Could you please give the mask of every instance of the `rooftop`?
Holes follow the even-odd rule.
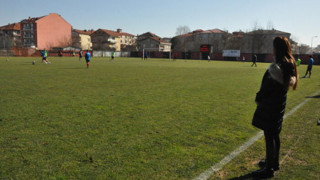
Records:
[[[128,33],[122,32],[118,32],[110,30],[104,29],[98,29],[97,31],[101,30],[102,31],[109,35],[110,36],[116,36],[114,37],[121,36],[130,36],[134,37],[134,35]]]
[[[255,30],[247,33],[248,34],[291,34],[286,32],[285,32],[274,29],[269,30],[257,29],[259,30]]]
[[[77,32],[79,34],[91,35],[91,34],[96,31],[92,30],[83,30],[73,29],[73,31]]]
[[[218,33],[228,33],[225,31],[223,31],[219,29],[215,28],[216,29],[206,30],[198,29],[186,34],[178,35],[181,37],[185,37],[192,36],[196,34],[201,34],[199,33],[203,34]]]
[[[21,24],[19,23],[12,23],[14,24],[10,24],[3,26],[0,27],[0,30],[20,30],[21,28]]]

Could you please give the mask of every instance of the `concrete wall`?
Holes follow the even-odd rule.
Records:
[[[97,50],[93,51],[93,57],[111,57],[112,51],[102,51]],[[130,57],[131,55],[131,53],[129,52],[113,52],[115,53],[115,57]]]
[[[50,49],[53,47],[64,47],[71,44],[71,34],[72,29],[71,25],[67,22],[59,15],[55,13],[53,13],[36,21],[37,29],[37,45],[38,49]]]
[[[200,46],[203,45],[211,45],[213,49],[214,52],[222,52],[222,51],[224,47],[224,39],[227,38],[228,34],[226,33],[197,33],[190,36],[178,36],[173,39],[173,51],[178,52],[200,52]]]

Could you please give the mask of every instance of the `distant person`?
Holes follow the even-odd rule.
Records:
[[[305,74],[306,75],[302,77],[305,78],[309,72],[309,79],[311,77],[311,73],[313,64],[314,64],[314,60],[312,56],[311,54],[310,57],[308,64],[307,70]]]
[[[58,53],[58,56],[61,57],[63,56],[61,49]]]
[[[211,58],[209,54],[208,57],[207,56],[209,63],[211,60]]]
[[[296,62],[296,64],[298,67],[301,63],[301,59],[299,57]]]
[[[172,60],[175,61],[176,59],[176,54],[174,52],[172,55]]]
[[[144,55],[145,60],[147,60],[148,56],[148,53],[146,51]]]
[[[269,178],[274,176],[274,171],[279,170],[279,162],[280,140],[279,134],[281,133],[283,118],[286,105],[287,93],[291,86],[295,90],[297,86],[298,74],[295,61],[292,55],[290,41],[285,37],[276,37],[273,42],[273,45],[275,60],[268,68],[263,77],[259,92],[257,94],[255,100],[257,107],[252,120],[252,125],[264,131],[266,150],[266,160],[259,163],[261,169],[252,173],[252,176],[258,178]]]
[[[245,61],[245,57],[244,55],[242,59],[243,61],[244,63]]]
[[[87,50],[85,54],[85,61],[86,59],[87,69],[88,69],[90,65],[91,55],[89,51]]]
[[[115,53],[113,51],[111,54],[111,60],[114,60]]]
[[[255,54],[252,61],[254,63],[250,66],[253,67],[254,64],[256,68],[257,67],[257,63],[256,65],[257,59],[257,55]]]
[[[79,61],[81,61],[82,57],[82,53],[83,53],[81,49],[78,54],[79,54]]]
[[[40,51],[42,58],[42,62],[44,62],[46,64],[50,64],[50,63],[47,59],[47,54],[48,56],[46,49],[45,49],[41,51]]]

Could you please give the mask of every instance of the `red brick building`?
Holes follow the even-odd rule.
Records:
[[[64,47],[72,44],[72,39],[71,37],[72,33],[72,26],[58,14],[52,13],[44,17],[29,18],[21,21],[21,42],[24,47],[36,47],[39,49],[50,49],[54,47]]]

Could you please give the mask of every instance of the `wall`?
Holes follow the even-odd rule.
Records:
[[[172,41],[173,51],[178,52],[200,52],[200,46],[203,45],[211,45],[213,49],[214,52],[222,52],[222,51],[224,47],[224,39],[227,38],[228,34],[226,33],[195,33],[191,36],[178,36],[173,38]]]
[[[72,29],[71,25],[67,22],[59,15],[55,13],[53,13],[36,21],[37,27],[37,45],[38,49],[50,49],[53,47],[64,47],[71,44],[71,34]]]
[[[93,57],[111,57],[111,55],[113,51],[104,51],[96,50],[94,51],[93,52]],[[115,53],[115,57],[129,57],[131,56],[131,52],[113,52]]]
[[[91,39],[90,35],[80,34],[79,33],[80,38],[80,42],[81,44],[80,48],[83,50],[91,50],[92,45],[91,40]]]
[[[149,38],[141,41],[138,41],[139,51],[143,51],[144,48],[150,48],[159,49],[159,45],[160,43],[152,39]]]

